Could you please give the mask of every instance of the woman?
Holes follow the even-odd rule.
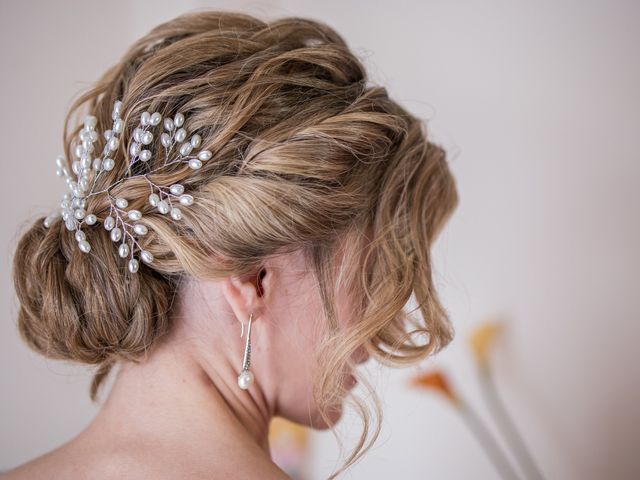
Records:
[[[58,212],[36,220],[17,242],[13,273],[19,304],[18,331],[31,348],[49,357],[97,365],[90,393],[93,401],[112,367],[118,366],[113,386],[95,419],[79,435],[58,448],[10,471],[4,478],[288,478],[270,459],[267,436],[270,420],[276,415],[318,429],[331,429],[341,417],[346,399],[354,402],[366,425],[359,443],[336,476],[360,457],[377,437],[379,425],[367,442],[371,414],[351,392],[358,374],[355,367],[371,357],[391,365],[416,363],[445,346],[452,339],[452,327],[433,287],[429,249],[459,200],[443,149],[428,141],[424,124],[390,99],[385,88],[367,85],[366,71],[339,34],[323,23],[301,18],[284,18],[267,23],[249,15],[214,11],[183,15],[153,29],[72,106],[65,125],[65,155],[56,162],[69,187]],[[413,294],[420,308],[418,317],[402,309]]]

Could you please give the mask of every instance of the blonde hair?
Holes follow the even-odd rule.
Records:
[[[201,134],[203,147],[214,153],[200,170],[179,169],[157,176],[159,184],[183,183],[197,198],[179,223],[148,210],[148,187],[143,179],[122,182],[112,194],[128,198],[130,208],[140,209],[151,233],[141,239],[143,247],[154,255],[154,264],[141,266],[137,274],[130,274],[104,228],[85,229],[92,250],[88,255],[79,251],[75,240],[59,219],[47,230],[41,216],[20,237],[14,256],[13,277],[20,306],[18,316],[19,333],[31,348],[51,358],[72,360],[98,366],[89,392],[93,402],[106,375],[118,361],[136,361],[154,341],[169,331],[172,301],[182,275],[211,279],[256,272],[267,255],[302,249],[318,281],[327,326],[324,339],[318,350],[321,368],[314,392],[325,419],[331,404],[345,394],[342,375],[354,352],[363,345],[373,357],[390,366],[414,363],[441,349],[453,338],[453,330],[432,282],[430,247],[459,201],[455,185],[443,149],[427,139],[426,125],[389,98],[385,87],[367,85],[366,70],[338,33],[322,22],[296,17],[282,18],[267,23],[247,14],[211,11],[186,14],[159,25],[131,46],[122,59],[72,104],[65,123],[65,152],[68,159],[80,127],[77,117],[91,111],[103,129],[109,128],[113,101],[122,99],[125,129],[119,149],[115,152],[116,168],[101,180],[107,184],[123,174],[132,131],[143,111],[159,111],[163,117],[181,111],[189,118],[189,130]],[[334,295],[338,286],[333,261],[340,239],[348,239],[353,254],[345,257],[338,284],[356,301],[355,321],[345,324],[336,318]],[[379,422],[368,444],[370,412],[356,401],[365,426],[360,441],[336,476],[363,455],[379,435]],[[102,221],[109,211],[105,198],[91,197],[86,207]],[[403,309],[413,293],[421,314],[417,319]],[[151,162],[163,161],[158,154]]]

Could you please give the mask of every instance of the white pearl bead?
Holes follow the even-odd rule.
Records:
[[[152,263],[154,258],[152,254],[148,251],[144,250],[142,250],[140,254],[140,258],[146,263],[148,264]]]
[[[198,159],[205,161],[210,159],[212,155],[212,152],[208,150],[202,150],[198,155]]]
[[[149,195],[148,200],[150,205],[156,207],[158,204],[160,200],[159,196],[155,193],[153,193]]]
[[[106,158],[102,163],[103,170],[110,171],[114,168],[115,164],[115,161],[111,158]]]
[[[191,137],[190,141],[191,145],[195,148],[199,147],[201,143],[201,136],[197,134],[195,134]]]
[[[96,223],[97,219],[96,215],[94,214],[90,214],[86,216],[84,220],[88,225],[93,225]]]
[[[97,123],[97,118],[94,116],[90,115],[86,117],[84,123],[85,128],[91,129],[95,127]]]
[[[185,194],[180,196],[179,201],[181,204],[187,206],[192,204],[193,202],[193,198],[191,195]]]
[[[113,132],[117,133],[121,133],[123,130],[123,121],[122,119],[118,119],[114,121]]]
[[[144,235],[148,233],[148,228],[143,224],[135,224],[133,228],[134,232],[139,235]]]
[[[185,140],[187,132],[186,131],[184,128],[180,128],[175,134],[175,139],[177,142],[181,142]]]
[[[186,156],[190,154],[193,148],[193,146],[189,143],[183,143],[180,148],[179,151],[182,156]]]
[[[146,145],[148,145],[152,142],[153,138],[153,134],[152,133],[147,131],[141,137],[142,143]]]
[[[165,147],[169,147],[171,144],[171,138],[169,134],[165,133],[164,132],[161,136],[161,144]]]
[[[102,162],[100,158],[95,158],[92,165],[94,170],[99,170],[102,164]]]
[[[115,219],[111,216],[107,216],[104,221],[103,224],[105,229],[107,230],[111,230],[114,228],[115,224]]]
[[[79,220],[81,220],[85,217],[86,213],[84,209],[80,208],[79,208],[74,211],[74,217]]]
[[[137,143],[135,142],[131,144],[130,149],[130,154],[135,157],[136,156],[137,156],[141,149],[141,147],[139,143]]]
[[[198,159],[190,159],[188,163],[189,167],[194,170],[199,169],[202,167],[202,162]]]
[[[159,202],[158,201],[157,207],[160,213],[165,214],[169,212],[169,208],[170,208],[167,202],[163,200]]]
[[[122,230],[118,227],[116,227],[112,229],[110,235],[112,241],[115,242],[119,241],[122,237]]]
[[[131,273],[135,273],[137,272],[139,267],[139,263],[138,260],[134,259],[131,259],[128,263],[128,268]]]
[[[158,112],[154,112],[151,116],[150,121],[151,125],[155,126],[159,124],[161,122],[162,118],[161,114]]]
[[[135,141],[137,142],[141,142],[142,134],[145,131],[138,127],[134,130],[133,136]]]
[[[129,248],[128,244],[124,243],[120,245],[118,251],[120,257],[123,258],[127,257],[127,256],[129,253]]]
[[[122,198],[118,198],[115,203],[117,207],[123,209],[127,207],[128,206],[128,202],[126,199]]]
[[[90,244],[85,240],[83,240],[78,243],[79,247],[82,252],[87,253],[90,251],[91,247]]]
[[[174,117],[174,123],[177,127],[181,127],[183,125],[185,118],[183,114],[181,113],[177,113]]]
[[[138,210],[130,210],[127,215],[131,220],[139,220],[142,216],[141,212]]]
[[[140,152],[139,157],[141,161],[146,162],[150,160],[152,155],[150,151],[145,149]]]
[[[237,381],[238,385],[241,389],[246,390],[252,385],[254,378],[252,372],[248,370],[243,370],[240,374]]]
[[[119,139],[118,138],[114,136],[115,137],[111,137],[108,142],[108,149],[112,151],[115,151],[118,147],[119,143]]]
[[[180,195],[184,192],[184,188],[183,185],[179,184],[174,184],[170,186],[170,192],[175,195]]]
[[[86,236],[85,232],[81,230],[77,230],[75,234],[75,237],[76,241],[80,242],[84,240],[86,240]]]
[[[45,218],[43,223],[46,228],[49,228],[55,219],[56,217],[57,219],[58,213],[56,212],[49,215]]]
[[[146,111],[141,114],[141,119],[140,121],[143,126],[145,126],[149,125],[151,116],[149,112],[147,111]]]
[[[181,220],[182,216],[182,214],[179,208],[175,207],[171,209],[171,216],[173,220]]]
[[[164,128],[168,131],[172,131],[174,128],[174,123],[172,119],[170,118],[166,118],[164,121]]]

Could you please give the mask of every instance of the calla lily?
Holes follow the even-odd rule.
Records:
[[[309,432],[308,428],[280,417],[276,417],[271,420],[269,431],[269,443],[272,460],[293,479],[300,479],[305,477],[306,464],[309,456]]]
[[[481,324],[472,331],[470,337],[470,344],[472,352],[480,368],[484,370],[489,368],[489,354],[499,335],[503,328],[503,324],[496,320],[490,320]]]
[[[443,395],[455,405],[460,405],[460,399],[450,386],[450,383],[444,372],[439,370],[430,370],[432,371],[421,372],[413,377],[410,382],[412,386],[419,388],[437,391],[439,393]]]

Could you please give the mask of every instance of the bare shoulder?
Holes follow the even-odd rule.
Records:
[[[210,480],[235,478],[269,480],[292,480],[272,462],[252,459],[256,461],[228,462],[222,458],[206,462],[158,449],[148,448],[151,446],[134,443],[104,450],[96,451],[74,443],[68,443],[20,465],[0,475],[0,480],[27,480],[61,478],[72,480],[109,480],[113,479],[138,480],[153,478],[157,480],[183,478],[198,480]]]
[[[70,442],[20,465],[0,476],[0,480],[26,480],[62,478],[70,480],[78,480],[91,479],[98,480],[125,479],[129,480],[149,478],[168,478],[168,473],[161,459],[155,459],[147,454],[143,454],[132,445],[127,447],[104,449],[100,450]]]
[[[59,478],[74,480],[94,478],[117,478],[111,475],[109,471],[102,473],[104,465],[110,465],[107,461],[100,461],[102,457],[80,449],[72,442],[68,442],[52,450],[23,463],[12,469],[0,475],[0,480],[25,480]]]
[[[71,476],[74,469],[74,463],[70,461],[65,463],[60,462],[61,453],[66,450],[65,446],[62,446],[23,463],[5,472],[0,475],[0,480],[20,480],[48,478],[83,478],[79,476]]]

